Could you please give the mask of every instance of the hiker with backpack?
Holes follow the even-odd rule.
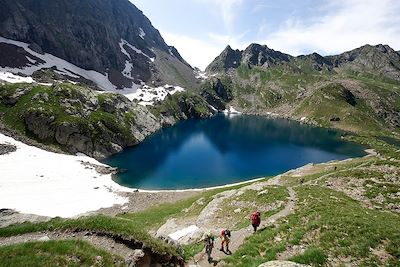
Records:
[[[213,259],[212,258],[211,256],[212,250],[214,246],[214,239],[215,241],[214,235],[210,232],[208,232],[204,237],[203,239],[205,244],[205,251],[208,257],[208,262],[211,263]]]
[[[221,232],[221,237],[220,235],[221,241],[221,247],[220,251],[225,252],[224,247],[224,243],[226,247],[226,253],[232,254],[231,253],[230,249],[229,251],[229,246],[231,234],[230,230],[224,229]]]
[[[259,226],[261,222],[261,213],[257,211],[256,211],[252,213],[250,217],[251,221],[254,231],[255,233],[257,230],[257,229]]]

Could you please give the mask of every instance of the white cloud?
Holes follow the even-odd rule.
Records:
[[[175,46],[183,58],[190,64],[194,67],[197,67],[203,70],[219,55],[228,44],[234,49],[244,49],[250,44],[246,41],[242,41],[247,32],[239,34],[233,35],[222,35],[214,33],[208,33],[207,41],[200,39],[179,34],[168,32],[162,32],[162,35],[166,42]]]
[[[197,2],[204,3],[208,5],[212,5],[217,8],[222,17],[225,26],[230,32],[233,28],[235,19],[237,14],[238,8],[243,2],[243,0],[196,0]]]
[[[216,44],[215,42],[208,42],[198,39],[178,34],[166,32],[163,32],[162,35],[167,43],[172,44],[175,46],[184,59],[188,61],[188,63],[203,70],[207,67],[206,66],[212,62],[216,56],[218,56],[224,47],[220,44]]]
[[[388,44],[396,50],[400,49],[400,6],[399,0],[327,0],[324,5],[319,5],[315,7],[316,12],[314,17],[298,17],[293,13],[289,15],[286,21],[281,22],[281,26],[271,33],[272,23],[268,22],[268,16],[260,22],[257,28],[250,32],[239,33],[227,30],[224,34],[206,33],[198,36],[194,33],[187,35],[176,32],[162,31],[162,35],[168,43],[174,45],[185,59],[192,65],[204,69],[229,44],[235,49],[245,49],[249,44],[254,42],[267,45],[271,48],[294,55],[315,52],[325,55],[341,53],[366,44],[376,44],[381,43]],[[236,5],[241,4],[243,0],[193,0],[219,7],[216,12],[222,12],[223,7],[228,14],[227,10],[238,12]],[[227,24],[232,23],[235,17],[226,16],[225,20]],[[254,34],[253,38],[249,38],[250,33]],[[221,32],[220,28],[212,29]]]
[[[323,54],[332,54],[339,53],[350,50],[368,43],[373,44],[383,43],[388,44],[396,49],[400,49],[400,1],[396,0],[331,0],[328,4],[331,11],[320,17],[315,18],[311,24],[306,25],[301,19],[295,18],[290,18],[282,24],[280,28],[265,39],[260,42],[278,50],[295,55],[301,54],[307,52],[316,51]]]

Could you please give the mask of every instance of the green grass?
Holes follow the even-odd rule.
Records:
[[[94,231],[115,236],[121,236],[125,239],[135,241],[139,243],[143,243],[145,247],[150,247],[160,253],[169,253],[173,255],[177,255],[177,252],[175,248],[161,241],[150,236],[144,229],[143,225],[137,223],[129,220],[101,215],[95,215],[97,216],[84,217],[77,219],[63,219],[57,218],[53,219],[48,222],[38,223],[26,223],[9,226],[5,228],[0,228],[0,237],[7,237],[36,232],[47,231],[69,230],[74,231]]]
[[[321,266],[326,263],[327,259],[327,256],[321,249],[313,247],[310,247],[302,254],[291,257],[289,260],[292,261],[303,264],[306,264],[316,266]]]
[[[301,105],[296,109],[295,113],[297,117],[305,117],[312,118],[318,122],[320,126],[329,127],[334,127],[356,132],[365,132],[363,133],[381,131],[382,123],[376,116],[372,109],[367,105],[365,101],[361,99],[357,99],[357,103],[353,105],[347,101],[345,96],[348,91],[340,84],[333,83],[323,87],[315,92],[309,97],[303,101]],[[336,116],[340,118],[340,122],[331,122],[330,120],[332,116]]]
[[[296,188],[299,200],[296,212],[290,215],[274,227],[268,228],[248,238],[243,246],[225,261],[231,266],[255,266],[266,261],[276,259],[277,253],[284,251],[287,245],[312,244],[305,253],[293,258],[300,262],[307,261],[317,267],[328,254],[334,257],[347,257],[358,261],[359,266],[382,265],[380,261],[370,253],[370,249],[383,245],[391,256],[386,266],[397,266],[400,256],[400,216],[392,213],[366,209],[356,201],[351,199],[342,193],[316,186],[304,186]],[[305,241],[304,239],[307,233],[318,232],[311,240]]]
[[[214,195],[227,190],[236,189],[247,185],[249,184],[242,184],[242,185],[210,190],[205,191],[193,197],[175,202],[176,203],[164,203],[150,208],[143,211],[132,213],[123,213],[118,215],[118,217],[126,219],[137,225],[139,225],[145,230],[155,230],[163,224],[170,218],[177,217],[189,217],[198,215],[207,204],[212,200]],[[195,201],[199,200],[199,199],[203,200],[200,203]]]
[[[250,224],[249,215],[255,210],[260,211],[262,215],[262,219],[267,218],[276,213],[284,208],[284,206],[266,211],[264,208],[269,205],[274,203],[278,201],[283,201],[285,204],[289,195],[285,187],[277,186],[269,186],[264,188],[260,191],[250,190],[246,190],[242,195],[229,198],[225,199],[221,205],[221,210],[217,213],[216,217],[223,218],[226,220],[226,227],[231,228],[234,230],[244,228]],[[264,190],[267,192],[259,196],[258,194],[260,192]],[[240,212],[234,212],[234,211],[240,207]],[[239,207],[237,203],[241,203],[244,205]]]
[[[32,242],[6,246],[0,246],[0,266],[14,267],[21,266],[36,266],[40,267],[45,266],[110,266],[125,266],[123,259],[118,256],[112,255],[96,248],[84,241],[74,240],[59,240],[61,241]]]
[[[205,246],[203,242],[198,242],[196,243],[195,243],[183,246],[183,256],[186,262],[194,258],[194,256],[203,251],[205,252]]]

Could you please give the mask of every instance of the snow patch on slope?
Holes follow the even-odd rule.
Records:
[[[18,75],[12,74],[14,73],[0,71],[0,80],[2,80],[9,83],[33,83],[34,81],[32,77],[23,77]]]
[[[172,95],[178,92],[183,92],[186,90],[183,88],[178,86],[174,86],[166,85],[164,86],[155,88],[147,87],[149,86],[144,86],[133,93],[125,96],[129,98],[131,101],[134,100],[138,101],[140,105],[146,106],[153,105],[156,103],[154,102],[163,101],[168,95]]]
[[[66,75],[74,78],[78,78],[81,76],[86,79],[92,81],[98,85],[101,89],[106,90],[112,90],[117,88],[109,81],[108,76],[92,70],[86,70],[64,60],[50,54],[46,53],[42,55],[30,49],[28,44],[21,42],[8,39],[0,36],[0,43],[5,43],[14,45],[22,48],[28,53],[44,61],[46,63],[33,63],[33,61],[28,59],[32,64],[20,68],[0,67],[0,71],[4,72],[17,73],[21,73],[26,75],[31,76],[34,72],[44,68],[57,68],[59,74]]]
[[[141,50],[130,44],[130,43],[123,39],[121,39],[121,42],[119,44],[121,51],[124,54],[130,59],[131,59],[131,57],[129,53],[128,53],[124,47],[124,45],[128,46],[129,47],[134,51],[139,54],[141,54],[148,58],[151,62],[154,62],[155,60],[155,58],[152,58],[146,54]]]
[[[10,137],[0,134],[0,143],[13,145],[17,147],[17,151],[4,155],[0,155],[1,166],[0,171],[0,208],[14,209],[20,212],[53,217],[57,216],[66,217],[72,217],[84,213],[115,205],[128,203],[128,199],[119,195],[118,192],[130,192],[131,190],[118,185],[112,179],[111,174],[104,175],[100,174],[91,166],[84,166],[82,162],[103,166],[105,165],[89,157],[82,155],[77,156],[52,153],[17,141]]]
[[[146,34],[142,28],[140,26],[139,31],[139,37],[143,39],[145,39],[143,38],[147,35]]]
[[[123,71],[122,72],[123,76],[124,76],[130,79],[134,79],[132,77],[133,64],[131,62],[127,61],[125,63],[125,67]]]

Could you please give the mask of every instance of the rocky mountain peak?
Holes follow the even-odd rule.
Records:
[[[221,53],[205,70],[210,73],[223,71],[224,73],[230,69],[234,69],[238,68],[242,64],[248,66],[255,66],[268,67],[284,62],[289,62],[291,57],[291,56],[269,48],[265,45],[255,44],[257,43],[251,43],[246,49],[242,51],[238,50],[234,50],[228,45]]]
[[[393,49],[389,46],[380,44],[375,46],[369,45],[365,45],[359,48],[340,54],[341,55],[327,57],[332,63],[336,67],[346,68],[355,71],[364,71],[383,75],[392,79],[400,80],[400,55]]]
[[[239,50],[233,50],[229,44],[222,52],[219,56],[215,58],[213,62],[206,68],[206,72],[211,73],[226,71],[233,68],[237,68],[240,64],[242,57],[242,52]]]
[[[289,62],[291,56],[269,48],[265,45],[262,45],[253,43],[244,50],[242,54],[242,64],[249,65],[268,67],[275,65],[282,62]]]

